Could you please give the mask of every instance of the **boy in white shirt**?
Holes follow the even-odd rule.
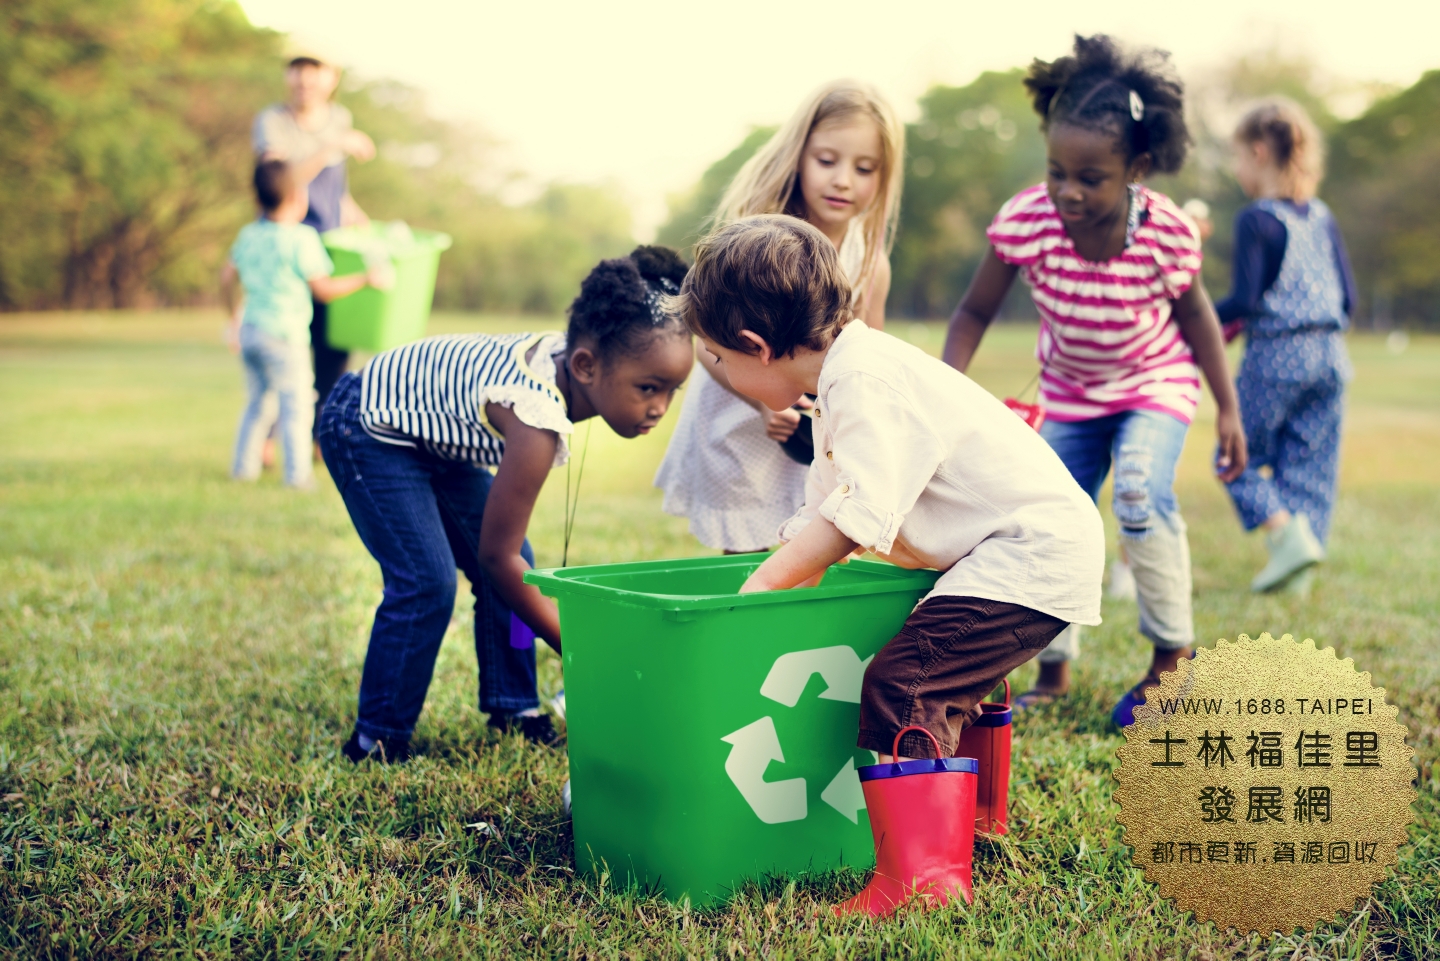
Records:
[[[805,506],[780,530],[784,544],[746,581],[741,593],[814,585],[830,565],[868,550],[905,568],[934,568],[943,572],[935,587],[866,669],[862,691],[858,745],[889,761],[895,735],[910,724],[927,728],[948,757],[957,748],[960,732],[979,715],[979,703],[1007,673],[1039,653],[1068,623],[1099,624],[1104,538],[1099,511],[1046,443],[993,396],[954,369],[908,344],[852,321],[850,289],[832,246],[817,229],[795,218],[768,214],[737,221],[700,244],[676,307],[714,358],[715,368],[736,390],[777,410],[787,409],[806,393],[814,394],[815,460],[809,471]],[[936,756],[930,740],[918,731],[902,738],[899,760]]]

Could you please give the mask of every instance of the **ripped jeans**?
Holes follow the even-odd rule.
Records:
[[[1177,464],[1189,427],[1170,414],[1146,410],[1135,410],[1089,420],[1070,422],[1046,420],[1040,432],[1062,460],[1080,486],[1096,501],[1113,464],[1115,472],[1112,506],[1136,582],[1140,632],[1164,651],[1184,647],[1194,642],[1191,565],[1186,528],[1172,488]],[[1078,656],[1079,625],[1070,625],[1038,657],[1043,664],[1070,660]]]

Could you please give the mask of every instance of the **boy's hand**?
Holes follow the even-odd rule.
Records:
[[[1238,478],[1245,469],[1248,459],[1247,447],[1241,419],[1236,409],[1221,410],[1217,415],[1216,427],[1217,433],[1216,474],[1222,482],[1229,483]]]

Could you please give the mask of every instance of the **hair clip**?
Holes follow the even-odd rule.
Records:
[[[1137,92],[1132,89],[1129,92],[1129,103],[1130,113],[1134,121],[1139,122],[1144,119],[1145,105]]]

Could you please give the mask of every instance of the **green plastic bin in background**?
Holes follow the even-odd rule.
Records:
[[[896,632],[939,575],[860,560],[831,568],[818,588],[738,595],[739,586],[763,559],[754,554],[531,571],[525,579],[558,602],[562,633],[575,849],[579,867],[595,874],[607,867],[613,876],[704,905],[725,899],[748,878],[873,865],[873,845],[856,766],[875,762],[873,753],[856,749],[860,686],[867,662]]]
[[[411,231],[414,241],[391,251],[391,260],[395,273],[394,286],[384,291],[369,287],[330,303],[328,312],[327,338],[331,346],[340,349],[379,352],[424,337],[431,309],[440,254],[451,246],[451,236],[439,232],[415,229]],[[386,224],[372,223],[365,226],[339,228],[323,234],[324,244],[332,259],[337,276],[363,272],[366,268],[362,250],[385,236]]]

